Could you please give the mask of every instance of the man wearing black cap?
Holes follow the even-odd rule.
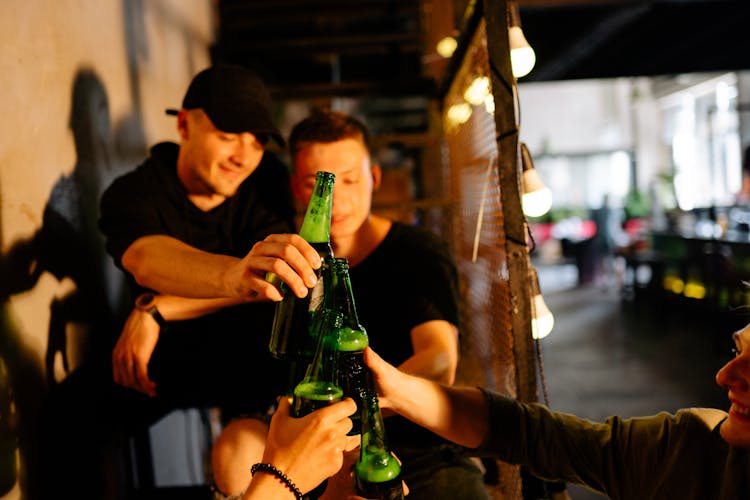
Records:
[[[160,143],[153,147],[149,158],[136,169],[115,180],[102,196],[100,227],[106,237],[107,250],[126,275],[135,301],[112,355],[114,382],[144,394],[139,411],[134,411],[132,421],[137,425],[147,424],[173,407],[198,406],[219,406],[228,412],[261,415],[271,406],[285,376],[268,355],[267,345],[275,301],[282,299],[278,289],[264,280],[266,272],[274,272],[302,297],[315,282],[314,270],[321,265],[317,252],[295,233],[288,175],[283,164],[264,151],[270,138],[283,145],[282,136],[272,122],[269,92],[251,71],[235,66],[216,65],[199,73],[189,86],[181,109],[166,112],[176,115],[180,144]]]

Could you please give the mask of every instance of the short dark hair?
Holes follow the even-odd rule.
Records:
[[[289,137],[289,147],[292,158],[304,147],[313,143],[329,143],[351,138],[361,140],[370,156],[371,155],[370,142],[370,134],[363,122],[347,114],[322,108],[314,108],[309,116],[294,126]]]

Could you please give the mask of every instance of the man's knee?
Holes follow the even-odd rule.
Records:
[[[236,494],[244,491],[247,487],[251,478],[250,467],[262,459],[268,428],[267,424],[259,420],[250,418],[243,418],[231,422],[224,428],[214,444],[212,450],[212,462],[214,481],[218,489],[229,494]]]

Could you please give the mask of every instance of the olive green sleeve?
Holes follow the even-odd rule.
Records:
[[[639,498],[642,493],[658,491],[663,477],[664,463],[681,454],[681,448],[691,444],[681,437],[688,425],[681,423],[686,413],[679,413],[675,416],[665,413],[649,417],[624,420],[618,417],[610,417],[604,422],[593,422],[568,414],[553,412],[540,404],[525,404],[485,390],[489,405],[490,430],[485,442],[478,451],[484,454],[492,454],[505,462],[525,465],[529,471],[541,478],[582,484],[613,498]]]

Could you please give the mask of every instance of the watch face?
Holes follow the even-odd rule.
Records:
[[[149,306],[153,302],[154,298],[154,294],[150,293],[144,293],[137,298],[136,305],[137,308],[143,310]]]

